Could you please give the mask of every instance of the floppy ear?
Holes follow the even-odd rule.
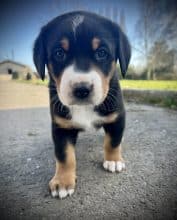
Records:
[[[121,72],[123,77],[125,77],[126,72],[128,68],[129,63],[131,55],[131,48],[128,40],[126,36],[118,26],[117,27],[118,35],[116,36],[118,36],[116,40],[117,42],[116,41],[117,46],[116,53],[116,59],[119,59],[119,61]]]
[[[46,59],[46,55],[44,47],[42,32],[41,32],[35,41],[34,45],[33,54],[33,60],[36,67],[38,73],[42,80],[44,80],[45,76],[45,69]]]

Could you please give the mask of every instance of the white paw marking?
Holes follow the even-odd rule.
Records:
[[[52,197],[59,197],[61,199],[65,198],[65,196],[66,198],[68,194],[70,196],[74,193],[74,189],[69,189],[67,190],[64,188],[61,189],[52,191],[51,193]]]
[[[58,195],[58,191],[55,190],[51,192],[52,196],[53,197],[57,197]]]
[[[69,197],[70,196],[74,193],[74,189],[69,189],[68,192]]]
[[[121,161],[104,161],[103,165],[104,169],[110,171],[111,172],[115,172],[116,171],[120,172],[124,170],[125,170],[125,163]]]
[[[60,189],[59,192],[59,196],[61,199],[66,197],[67,195],[67,190],[65,189]]]

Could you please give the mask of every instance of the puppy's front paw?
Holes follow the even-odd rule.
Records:
[[[51,192],[52,197],[58,197],[62,199],[68,196],[68,195],[70,196],[74,193],[75,183],[75,178],[70,177],[67,181],[60,180],[60,178],[53,177],[49,183],[49,187]]]
[[[104,161],[103,165],[104,169],[109,171],[112,172],[117,172],[115,171],[119,172],[123,172],[121,171],[125,170],[125,163],[122,161],[106,161],[108,160]]]

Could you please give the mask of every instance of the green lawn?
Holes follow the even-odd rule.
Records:
[[[43,81],[39,79],[37,79],[29,80],[20,79],[16,81],[19,81],[17,82],[28,83],[36,85],[41,85],[48,86],[48,80],[44,79],[46,80]]]
[[[122,88],[131,89],[147,89],[164,90],[177,90],[177,81],[161,81],[157,80],[159,81],[147,80],[120,80],[120,85],[121,83]]]
[[[121,87],[127,89],[147,89],[164,90],[177,90],[177,81],[165,81],[155,80],[157,81],[149,80],[120,80]],[[43,81],[39,79],[35,80],[25,81],[27,80],[19,80],[22,82],[30,83],[38,85],[48,85],[48,80],[45,80]]]
[[[162,90],[166,90],[177,91],[177,81],[162,81],[144,80],[120,80],[121,87],[124,89],[143,89]],[[168,108],[177,109],[177,102],[176,97],[174,100],[174,98],[172,99],[168,97],[162,100],[163,99],[159,99],[156,97],[154,97],[153,100],[148,99],[148,96],[145,101],[144,99],[144,103],[155,104],[159,106],[168,107]],[[26,83],[31,83],[31,84],[47,86],[48,84],[48,80],[44,80],[44,81],[37,79],[26,81],[28,80],[18,80],[19,82]]]

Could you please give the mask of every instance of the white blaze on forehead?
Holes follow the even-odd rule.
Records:
[[[101,77],[99,75],[94,69],[91,69],[90,71],[82,73],[83,72],[77,71],[74,67],[74,65],[69,65],[64,71],[61,78],[60,85],[59,96],[64,105],[69,105],[72,99],[72,90],[75,83],[77,83],[84,82],[89,84],[90,86],[92,83],[93,87],[93,97],[92,99],[94,104],[99,104],[101,101],[103,97],[103,90]]]
[[[75,35],[75,32],[77,28],[84,20],[84,16],[82,15],[77,15],[73,17],[72,22],[72,27]]]

